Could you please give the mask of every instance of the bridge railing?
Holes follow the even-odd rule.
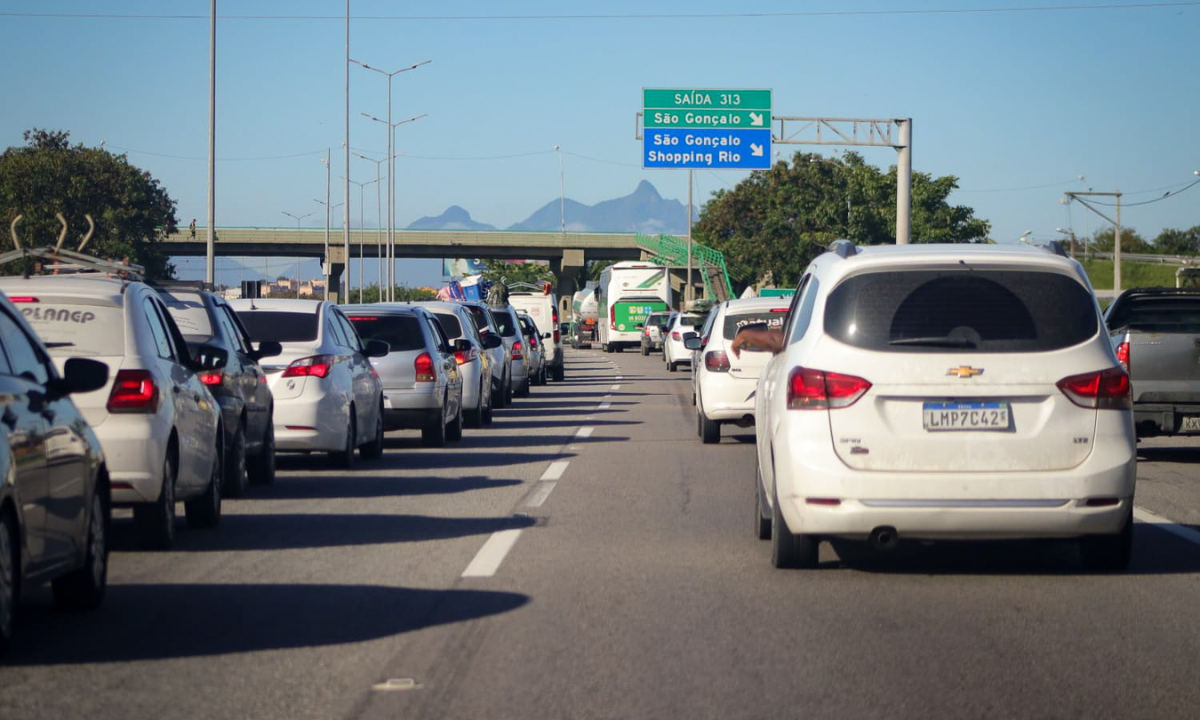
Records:
[[[705,297],[721,300],[729,299],[733,294],[723,253],[698,243],[692,242],[692,262],[699,268],[705,289]],[[684,266],[687,262],[688,250],[686,241],[674,236],[662,234],[656,236],[637,234],[638,245],[658,262],[674,266]]]

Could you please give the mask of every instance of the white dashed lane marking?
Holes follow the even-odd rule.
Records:
[[[557,483],[549,480],[549,482],[541,482],[537,483],[534,489],[529,495],[525,503],[526,507],[540,507],[550,495]]]
[[[1152,525],[1161,530],[1175,535],[1178,537],[1194,544],[1200,545],[1200,532],[1190,528],[1177,524],[1170,520],[1136,506],[1133,513],[1136,520]]]
[[[569,461],[557,461],[550,464],[539,480],[543,481],[556,480],[561,478],[569,465]]]
[[[581,427],[577,432],[575,436],[577,439],[581,439],[586,438],[590,436],[594,430],[594,427]]]
[[[491,535],[463,573],[461,577],[493,577],[518,539],[522,531],[521,529],[510,529],[497,532]]]

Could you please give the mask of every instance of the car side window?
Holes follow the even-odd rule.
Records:
[[[331,309],[326,311],[325,320],[325,324],[326,332],[331,335],[335,344],[346,349],[350,347],[349,342],[346,337],[344,330],[338,321],[338,315]]]
[[[47,384],[51,376],[47,364],[47,360],[32,341],[15,321],[5,312],[0,312],[0,338],[4,339],[0,354],[0,373],[23,376],[43,386]]]
[[[171,360],[176,360],[176,356],[167,330],[161,317],[152,300],[148,297],[143,299],[142,307],[159,357]]]
[[[439,345],[442,352],[447,354],[451,353],[450,345],[446,335],[438,323],[432,318],[426,316],[426,324],[430,327],[434,341]]]
[[[364,352],[364,348],[360,338],[357,332],[349,321],[339,312],[335,311],[334,317],[341,328],[342,332],[346,339],[346,347],[356,352]]]
[[[222,306],[218,306],[216,310],[217,321],[231,341],[238,352],[245,354],[249,352],[250,348],[239,325],[237,325],[229,308]]]
[[[811,322],[819,283],[813,275],[809,274],[802,279],[789,307],[788,316],[791,320],[784,338],[784,347],[803,338]]]

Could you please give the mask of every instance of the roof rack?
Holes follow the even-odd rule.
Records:
[[[61,248],[69,228],[62,213],[55,213],[62,227],[56,246],[41,247],[22,246],[16,228],[23,218],[23,214],[18,214],[10,224],[10,232],[15,250],[0,254],[0,265],[22,259],[31,258],[40,261],[43,271],[50,270],[49,265],[53,264],[56,272],[66,271],[71,272],[87,271],[107,273],[128,281],[142,281],[145,274],[145,267],[131,263],[100,259],[81,252],[93,235],[95,225],[89,213],[84,215],[90,227],[75,251]],[[26,278],[31,274],[26,267]]]
[[[849,257],[858,253],[858,249],[856,245],[852,240],[846,239],[839,239],[832,241],[828,247],[828,251],[832,252],[844,259]]]
[[[158,289],[184,289],[214,292],[214,285],[205,281],[199,280],[187,280],[165,279],[148,281],[149,284]]]

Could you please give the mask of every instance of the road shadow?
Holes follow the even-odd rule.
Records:
[[[516,593],[473,590],[433,590],[357,585],[284,584],[219,585],[215,584],[149,584],[141,585],[110,585],[102,607],[90,613],[57,612],[49,601],[22,608],[20,633],[2,661],[8,667],[149,661],[323,646],[367,641],[436,626],[473,620],[514,610],[528,603],[529,597]]]
[[[591,426],[611,426],[644,424],[640,421],[630,421],[595,419],[584,420],[580,418],[570,420],[505,420],[498,426],[503,429],[520,429],[537,430],[542,428],[569,427],[578,428],[582,423]],[[587,413],[588,417],[615,411],[609,410],[592,410]],[[614,412],[627,412],[622,409]]]
[[[248,486],[241,501],[270,500],[340,499],[399,497],[427,495],[444,495],[507,487],[523,484],[520,480],[512,479],[497,480],[482,476],[458,477],[403,477],[380,475],[364,475],[356,473],[346,477],[314,476],[289,476],[270,486]]]
[[[1110,573],[1100,573],[1088,570],[1083,566],[1077,542],[1073,540],[945,542],[932,543],[904,542],[894,551],[876,551],[864,542],[831,541],[842,567],[866,572],[892,574],[961,575],[1013,575],[1100,576],[1193,574],[1200,573],[1200,547],[1147,524],[1135,523],[1133,559],[1127,570]]]
[[[1200,447],[1137,447],[1138,460],[1152,462],[1191,463],[1200,463]]]
[[[524,516],[512,517],[455,518],[400,514],[225,514],[218,528],[208,531],[184,531],[182,521],[178,521],[179,531],[172,552],[226,552],[306,549],[416,542],[492,534],[501,530],[530,527],[534,521]],[[113,520],[112,533],[112,550],[134,550],[139,546],[132,521]]]

